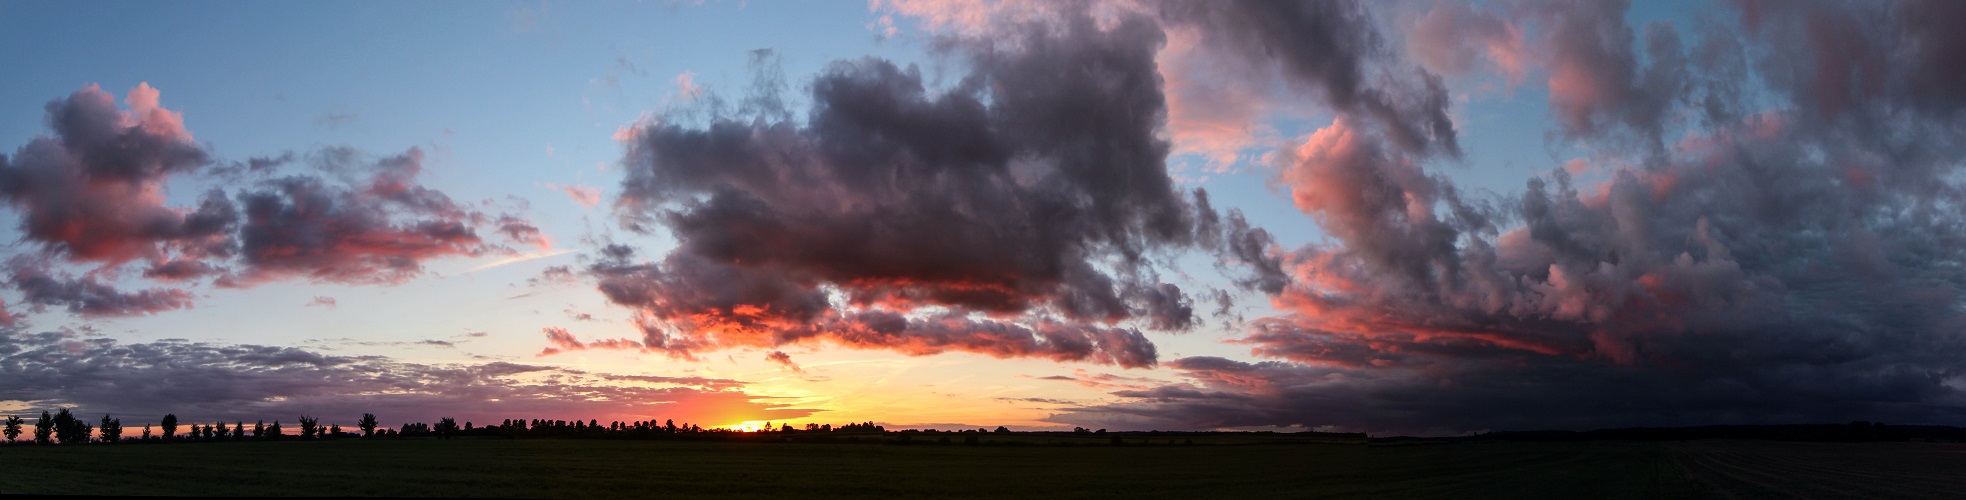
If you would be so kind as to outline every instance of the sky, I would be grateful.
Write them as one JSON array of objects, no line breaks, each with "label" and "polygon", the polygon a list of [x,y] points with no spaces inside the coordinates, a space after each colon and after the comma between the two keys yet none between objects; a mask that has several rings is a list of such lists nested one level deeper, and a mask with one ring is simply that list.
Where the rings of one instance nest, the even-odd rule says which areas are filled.
[{"label": "sky", "polygon": [[1326,430],[1435,435],[1500,430],[1870,421],[1966,425],[1966,154],[1966,35],[1948,23],[1966,16],[1961,2],[1323,2],[876,0],[872,2],[343,2],[315,4],[0,2],[0,246],[0,414],[64,407],[147,423],[169,412],[188,422],[319,418],[343,426],[370,412],[385,423],[519,419],[675,420],[713,428],[873,421],[894,428]]}]

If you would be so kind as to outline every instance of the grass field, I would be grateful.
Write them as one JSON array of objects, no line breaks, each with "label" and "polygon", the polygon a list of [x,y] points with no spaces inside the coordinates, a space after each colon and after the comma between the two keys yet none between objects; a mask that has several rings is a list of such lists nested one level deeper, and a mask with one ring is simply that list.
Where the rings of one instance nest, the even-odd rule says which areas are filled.
[{"label": "grass field", "polygon": [[0,494],[178,495],[249,495],[612,498],[632,497],[831,498],[903,497],[1078,498],[1510,497],[1615,498],[1954,497],[1966,489],[1966,445],[1901,443],[1827,444],[1722,441],[1679,443],[1481,443],[1368,446],[1360,444],[1272,444],[1168,446],[1011,446],[717,443],[713,442],[461,439],[457,440],[344,441],[92,446],[12,446],[0,448]]}]

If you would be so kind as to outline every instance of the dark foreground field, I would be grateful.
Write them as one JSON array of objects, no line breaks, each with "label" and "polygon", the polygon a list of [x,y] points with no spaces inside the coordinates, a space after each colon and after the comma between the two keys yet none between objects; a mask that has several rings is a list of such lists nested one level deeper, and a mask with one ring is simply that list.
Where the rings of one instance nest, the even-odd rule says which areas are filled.
[{"label": "dark foreground field", "polygon": [[1966,445],[1905,443],[1824,444],[1739,441],[1431,444],[1392,446],[1341,444],[1142,446],[1012,446],[710,443],[705,441],[451,440],[277,442],[63,447],[15,446],[0,448],[0,494],[408,496],[455,497],[773,497],[1272,498],[1350,496],[1395,497],[1735,498],[1814,497],[1956,497],[1966,490]]}]

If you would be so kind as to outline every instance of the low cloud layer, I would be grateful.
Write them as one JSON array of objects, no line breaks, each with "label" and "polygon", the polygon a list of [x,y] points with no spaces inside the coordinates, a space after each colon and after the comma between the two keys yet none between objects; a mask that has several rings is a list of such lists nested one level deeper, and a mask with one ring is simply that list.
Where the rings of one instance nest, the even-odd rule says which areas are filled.
[{"label": "low cloud layer", "polygon": [[292,347],[214,344],[174,340],[130,344],[66,332],[31,333],[10,328],[0,334],[0,400],[25,402],[19,413],[54,407],[72,407],[89,414],[108,413],[133,422],[154,422],[169,412],[188,422],[286,420],[309,414],[348,427],[363,413],[375,413],[389,426],[407,422],[430,422],[442,417],[487,423],[513,418],[630,420],[669,419],[711,427],[750,420],[780,420],[812,415],[816,410],[791,408],[770,398],[747,394],[741,381],[708,378],[597,374],[548,366],[498,362],[473,365],[438,365],[411,363],[375,356],[338,356]]}]

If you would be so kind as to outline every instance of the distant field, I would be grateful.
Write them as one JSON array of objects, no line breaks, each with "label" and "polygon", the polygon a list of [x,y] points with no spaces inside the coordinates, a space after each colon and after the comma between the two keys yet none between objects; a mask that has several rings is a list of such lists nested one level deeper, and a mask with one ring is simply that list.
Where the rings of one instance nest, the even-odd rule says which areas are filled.
[{"label": "distant field", "polygon": [[578,440],[427,439],[390,441],[254,442],[206,444],[0,447],[0,494],[570,497],[798,497],[1280,498],[1314,496],[1575,498],[1954,497],[1966,490],[1966,445],[1898,443],[1826,444],[1755,442],[1631,443],[1481,443],[1368,446],[1361,444],[1306,444],[1069,446],[1049,445],[1007,446],[741,443]]}]

